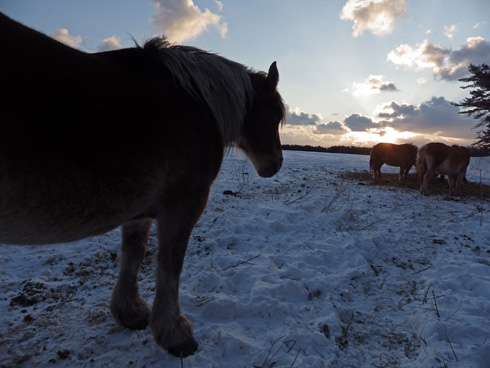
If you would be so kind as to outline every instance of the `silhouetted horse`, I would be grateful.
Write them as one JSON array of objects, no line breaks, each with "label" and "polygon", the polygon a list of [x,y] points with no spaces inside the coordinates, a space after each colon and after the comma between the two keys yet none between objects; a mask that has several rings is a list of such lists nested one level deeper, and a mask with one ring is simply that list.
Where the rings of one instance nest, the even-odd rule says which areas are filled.
[{"label": "silhouetted horse", "polygon": [[[155,38],[140,47],[90,54],[63,45],[0,14],[0,49],[2,54],[0,74],[0,242],[16,244],[38,244],[67,242],[103,233],[122,225],[122,250],[119,278],[112,297],[111,311],[117,321],[128,328],[143,329],[150,324],[156,342],[173,354],[184,357],[194,353],[198,346],[192,334],[192,327],[182,313],[178,299],[179,280],[189,237],[206,204],[211,184],[218,174],[226,145],[236,145],[246,152],[261,177],[270,177],[277,173],[283,161],[278,129],[285,116],[284,104],[276,89],[279,76],[274,62],[267,73],[256,72],[230,60],[192,47],[172,46],[163,38]],[[138,292],[137,273],[145,252],[152,220],[157,220],[159,243],[157,266],[156,295],[151,310]]]},{"label": "silhouetted horse", "polygon": [[379,143],[372,147],[370,154],[370,170],[373,171],[373,178],[376,179],[381,177],[380,167],[385,163],[390,166],[400,167],[399,181],[406,179],[411,168],[415,164],[417,152],[417,147],[412,144],[402,144],[400,145],[388,143]]},{"label": "silhouetted horse", "polygon": [[428,195],[428,183],[434,174],[448,175],[449,191],[450,195],[460,195],[462,183],[465,179],[466,171],[470,161],[470,154],[467,148],[456,145],[448,146],[442,143],[428,143],[420,148],[418,152],[416,166],[420,187],[421,193]]}]

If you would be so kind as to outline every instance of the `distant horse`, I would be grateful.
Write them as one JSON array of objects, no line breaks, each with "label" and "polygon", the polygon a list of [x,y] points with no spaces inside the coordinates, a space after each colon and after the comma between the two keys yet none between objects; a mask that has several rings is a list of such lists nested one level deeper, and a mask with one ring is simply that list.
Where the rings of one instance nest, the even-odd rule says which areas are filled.
[{"label": "distant horse", "polygon": [[470,154],[467,148],[456,145],[448,146],[442,143],[428,143],[420,148],[418,152],[416,166],[420,187],[421,193],[428,195],[428,183],[434,174],[448,175],[449,191],[450,195],[460,195],[462,183],[465,179],[466,171],[470,161]]},{"label": "distant horse", "polygon": [[[128,328],[143,329],[150,324],[156,342],[173,354],[184,357],[194,353],[198,346],[193,336],[191,325],[181,312],[178,295],[180,275],[190,234],[206,205],[211,184],[218,174],[226,146],[235,145],[247,153],[260,177],[271,177],[280,170],[283,159],[278,129],[285,116],[284,104],[277,90],[279,76],[275,61],[267,73],[256,72],[230,60],[192,47],[172,46],[163,38],[154,38],[141,47],[91,54],[73,49],[16,22],[0,13],[0,48],[1,52],[0,87],[0,242],[15,244],[39,244],[67,242],[104,233],[122,224],[122,250],[119,277],[112,296],[111,311],[117,321]],[[157,220],[159,244],[157,263],[156,296],[151,310],[138,292],[137,272],[145,254],[147,241],[153,220]]]},{"label": "distant horse", "polygon": [[417,152],[417,147],[411,143],[398,145],[389,143],[379,143],[372,147],[370,155],[370,170],[373,171],[373,178],[376,179],[381,177],[380,167],[385,163],[390,166],[400,167],[399,181],[406,179],[411,168],[415,164]]}]

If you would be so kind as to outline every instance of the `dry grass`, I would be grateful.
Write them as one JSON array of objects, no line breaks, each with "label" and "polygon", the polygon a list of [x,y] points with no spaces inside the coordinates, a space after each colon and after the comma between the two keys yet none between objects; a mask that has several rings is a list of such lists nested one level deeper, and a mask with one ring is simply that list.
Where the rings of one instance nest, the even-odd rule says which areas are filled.
[{"label": "dry grass", "polygon": [[[407,180],[403,182],[398,182],[398,173],[383,173],[380,179],[374,180],[370,172],[365,171],[363,172],[353,172],[343,173],[340,177],[352,180],[356,180],[365,185],[374,185],[384,187],[402,188],[411,189],[415,191],[419,190],[417,175],[414,173],[409,174]],[[467,183],[463,183],[462,192],[464,197],[468,197],[486,201],[490,200],[490,186],[477,182],[469,182]],[[442,195],[447,196],[449,193],[447,178],[443,181],[435,177],[429,184],[429,192],[433,195]]]}]

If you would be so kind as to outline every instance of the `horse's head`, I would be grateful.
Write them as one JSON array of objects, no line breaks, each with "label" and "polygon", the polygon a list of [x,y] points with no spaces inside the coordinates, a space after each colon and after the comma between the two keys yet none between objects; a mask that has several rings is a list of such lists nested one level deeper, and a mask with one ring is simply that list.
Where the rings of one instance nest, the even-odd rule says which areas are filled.
[{"label": "horse's head", "polygon": [[283,159],[280,139],[278,130],[280,123],[285,119],[285,113],[284,104],[280,95],[277,90],[279,75],[275,62],[270,66],[268,74],[262,73],[250,72],[250,76],[255,93],[254,99],[246,116],[244,122],[243,132],[237,143],[240,148],[245,152],[253,164],[258,174],[262,177],[271,177],[277,173],[281,168]]}]

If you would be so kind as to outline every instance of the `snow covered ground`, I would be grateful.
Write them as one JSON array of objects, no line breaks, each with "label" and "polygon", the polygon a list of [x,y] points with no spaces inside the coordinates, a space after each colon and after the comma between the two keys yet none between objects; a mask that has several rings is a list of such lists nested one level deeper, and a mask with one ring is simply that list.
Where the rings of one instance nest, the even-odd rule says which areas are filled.
[{"label": "snow covered ground", "polygon": [[[368,170],[368,156],[285,151],[284,168],[272,179],[260,179],[246,160],[234,153],[228,156],[214,185],[208,206],[194,230],[189,246],[181,280],[181,302],[183,311],[193,324],[195,336],[200,344],[197,353],[183,361],[168,354],[154,343],[150,330],[133,331],[117,326],[109,312],[110,295],[117,277],[117,255],[120,238],[120,230],[73,243],[38,247],[0,245],[0,367],[296,367],[490,367],[490,201],[436,196],[425,197],[410,189],[378,187],[368,183],[344,179],[342,173]],[[156,251],[156,238],[151,236],[148,255],[140,272],[140,292],[151,303],[154,296],[154,277],[152,256]],[[489,158],[473,160],[467,176],[469,180],[490,183]],[[398,171],[384,166],[381,171]]]}]

